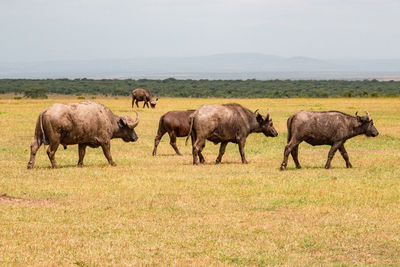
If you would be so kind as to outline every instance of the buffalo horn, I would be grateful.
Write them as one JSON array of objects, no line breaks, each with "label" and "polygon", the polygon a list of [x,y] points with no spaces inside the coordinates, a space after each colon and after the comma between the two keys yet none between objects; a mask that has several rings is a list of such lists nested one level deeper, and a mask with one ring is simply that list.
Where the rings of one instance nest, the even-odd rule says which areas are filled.
[{"label": "buffalo horn", "polygon": [[257,109],[252,113],[256,114],[257,113],[259,109]]},{"label": "buffalo horn", "polygon": [[367,116],[368,120],[369,121],[373,120],[372,119],[368,111],[366,111]]},{"label": "buffalo horn", "polygon": [[358,111],[355,112],[355,116],[357,119],[358,115],[357,116],[358,112]]},{"label": "buffalo horn", "polygon": [[137,111],[135,111],[136,115],[136,121],[132,122],[128,121],[128,122],[127,124],[129,128],[133,129],[138,125],[139,121],[139,115]]}]

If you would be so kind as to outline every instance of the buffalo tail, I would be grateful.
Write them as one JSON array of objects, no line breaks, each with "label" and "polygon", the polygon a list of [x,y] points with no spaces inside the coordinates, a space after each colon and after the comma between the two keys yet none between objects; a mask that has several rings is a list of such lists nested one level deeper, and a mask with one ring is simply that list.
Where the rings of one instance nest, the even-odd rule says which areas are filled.
[{"label": "buffalo tail", "polygon": [[189,124],[190,124],[189,128],[189,132],[185,142],[185,146],[186,146],[189,138],[189,136],[191,136],[193,125],[194,117],[192,113],[189,117]]}]

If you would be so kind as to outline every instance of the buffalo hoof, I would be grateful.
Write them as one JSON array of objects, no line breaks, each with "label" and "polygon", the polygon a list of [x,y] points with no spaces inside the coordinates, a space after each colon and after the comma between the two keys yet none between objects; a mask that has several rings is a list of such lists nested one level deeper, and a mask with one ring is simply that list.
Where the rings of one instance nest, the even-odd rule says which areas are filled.
[{"label": "buffalo hoof", "polygon": [[222,162],[220,160],[216,160],[215,162],[216,164],[220,164]]},{"label": "buffalo hoof", "polygon": [[184,156],[180,153],[177,153],[178,156]]},{"label": "buffalo hoof", "polygon": [[324,169],[330,169],[330,166],[328,165],[324,167],[326,168]]},{"label": "buffalo hoof", "polygon": [[286,166],[285,165],[281,165],[280,170],[282,171],[286,169]]},{"label": "buffalo hoof", "polygon": [[27,169],[32,169],[33,167],[33,165],[29,164],[27,165]]},{"label": "buffalo hoof", "polygon": [[83,167],[83,163],[78,163],[77,166],[78,167],[82,168]]},{"label": "buffalo hoof", "polygon": [[346,165],[347,168],[352,168],[354,167],[350,164]]},{"label": "buffalo hoof", "polygon": [[300,169],[303,168],[299,165],[295,167],[298,169]]}]

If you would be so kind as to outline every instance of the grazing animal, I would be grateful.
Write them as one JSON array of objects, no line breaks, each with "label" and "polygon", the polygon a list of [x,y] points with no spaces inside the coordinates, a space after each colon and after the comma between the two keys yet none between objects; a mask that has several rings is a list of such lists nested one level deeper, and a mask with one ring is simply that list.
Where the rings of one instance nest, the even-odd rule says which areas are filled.
[{"label": "grazing animal", "polygon": [[165,133],[169,133],[168,134],[170,138],[170,143],[177,155],[182,155],[179,150],[176,144],[176,137],[186,137],[189,132],[189,116],[196,110],[188,110],[184,111],[170,111],[161,116],[159,123],[158,130],[157,134],[155,138],[154,147],[152,155],[155,156],[157,152],[157,147],[161,139]]},{"label": "grazing animal", "polygon": [[144,101],[144,102],[143,109],[146,105],[148,109],[149,107],[149,102],[151,107],[151,108],[155,108],[156,104],[157,104],[158,98],[154,99],[151,94],[149,90],[140,88],[136,89],[135,88],[132,92],[132,109],[134,105],[135,102],[136,104],[136,106],[139,107],[138,104],[139,101]]},{"label": "grazing animal", "polygon": [[363,134],[367,136],[375,137],[379,134],[373,123],[373,121],[367,110],[366,116],[359,116],[355,112],[355,117],[338,111],[317,112],[301,111],[289,117],[287,121],[288,135],[288,142],[284,151],[284,158],[280,168],[282,170],[286,169],[289,154],[291,154],[296,165],[296,168],[301,168],[298,158],[298,145],[304,141],[314,146],[319,145],[330,145],[331,147],[325,167],[326,169],[330,168],[331,161],[338,148],[346,163],[346,168],[352,168],[348,155],[345,149],[344,144],[347,140],[355,136]]},{"label": "grazing animal", "polygon": [[83,101],[78,103],[64,104],[54,104],[39,114],[37,121],[34,136],[34,140],[31,144],[31,153],[27,168],[29,169],[34,168],[36,152],[42,144],[49,145],[47,149],[47,153],[53,168],[58,168],[55,158],[55,154],[60,143],[65,149],[67,145],[78,144],[79,148],[79,157],[78,166],[82,166],[86,148],[88,146],[94,148],[101,146],[104,154],[110,165],[115,166],[110,150],[110,140],[114,138],[120,138],[127,142],[135,142],[138,138],[134,129],[139,124],[139,114],[136,112],[137,117],[135,121],[129,116],[124,116],[120,117],[113,114],[110,109],[99,103],[91,101]]},{"label": "grazing animal", "polygon": [[204,159],[201,155],[206,139],[213,142],[214,144],[221,143],[216,163],[220,163],[228,142],[237,143],[239,147],[242,163],[247,163],[245,156],[244,148],[247,136],[251,133],[256,132],[262,132],[266,136],[276,137],[278,134],[274,127],[269,113],[265,116],[247,109],[235,103],[220,105],[204,105],[197,109],[189,118],[190,124],[190,129],[186,142],[191,134],[193,142],[192,144],[193,164],[198,164],[197,157],[200,157],[200,163],[204,163]]}]

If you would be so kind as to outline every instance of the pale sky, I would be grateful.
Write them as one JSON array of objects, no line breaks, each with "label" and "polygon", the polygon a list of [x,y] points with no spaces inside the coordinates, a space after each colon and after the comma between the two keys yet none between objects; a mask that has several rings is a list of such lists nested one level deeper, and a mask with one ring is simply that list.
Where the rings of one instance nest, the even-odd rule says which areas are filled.
[{"label": "pale sky", "polygon": [[260,53],[287,57],[302,56],[321,58],[400,58],[400,0],[140,0],[0,0],[0,62],[65,60],[110,59],[149,57],[201,56],[222,53]]}]

